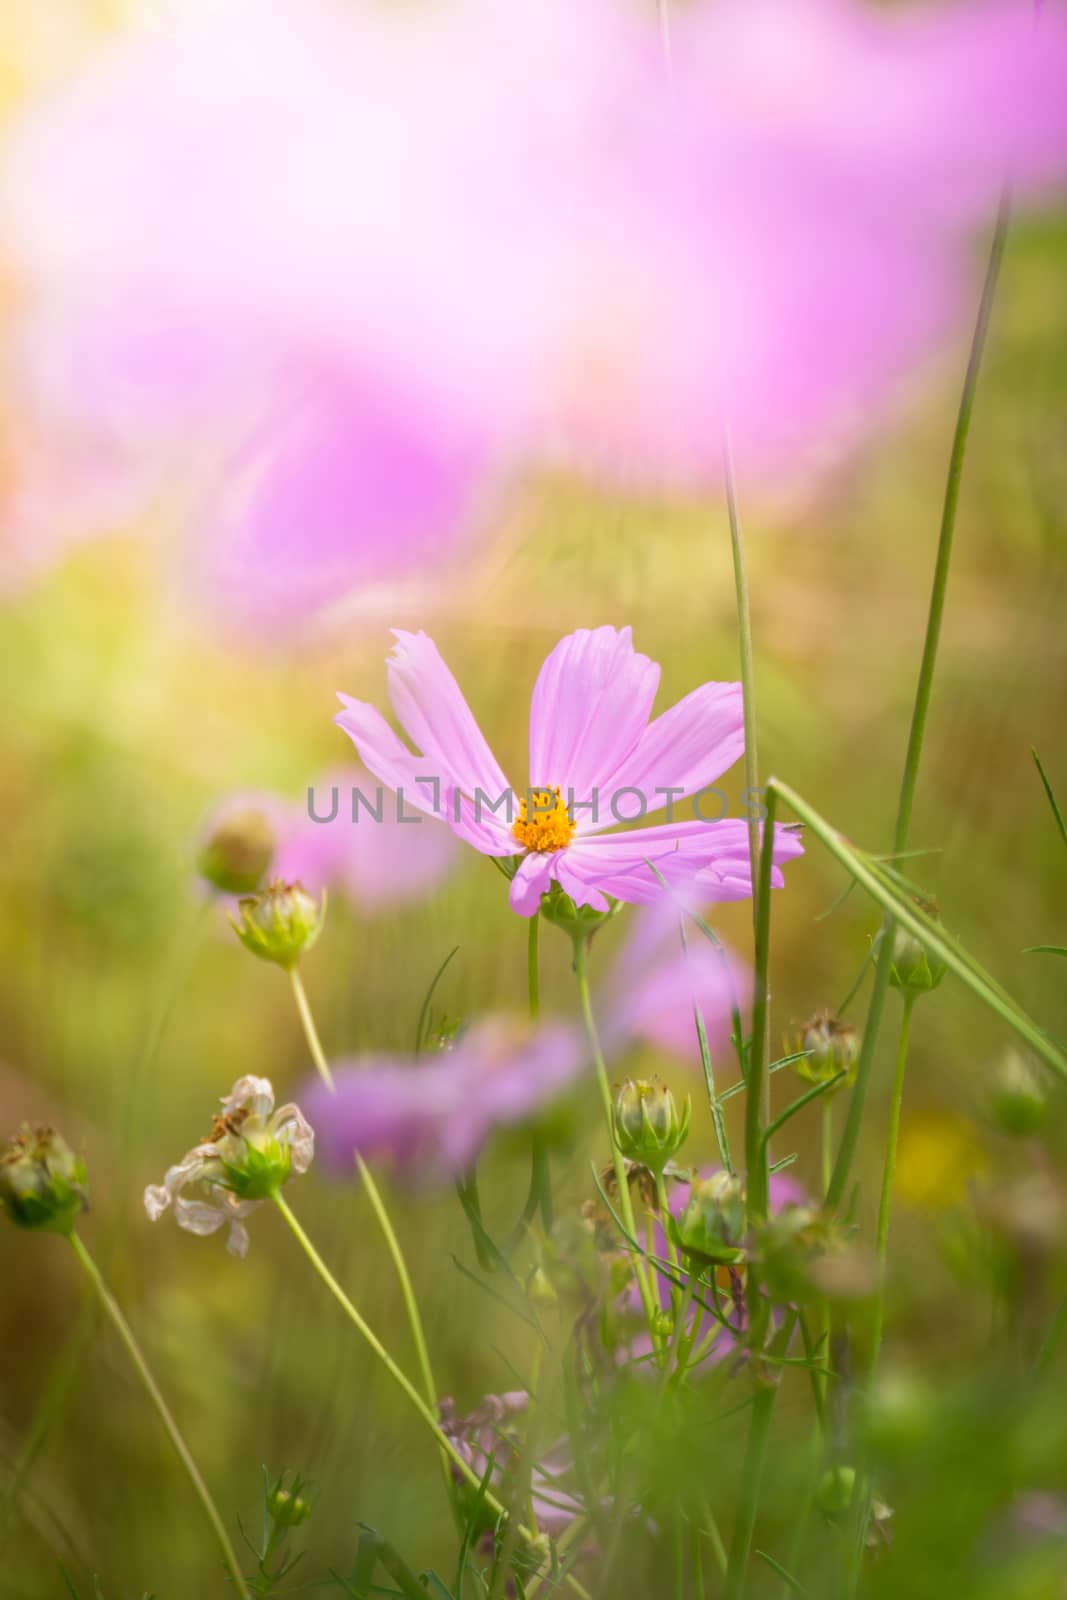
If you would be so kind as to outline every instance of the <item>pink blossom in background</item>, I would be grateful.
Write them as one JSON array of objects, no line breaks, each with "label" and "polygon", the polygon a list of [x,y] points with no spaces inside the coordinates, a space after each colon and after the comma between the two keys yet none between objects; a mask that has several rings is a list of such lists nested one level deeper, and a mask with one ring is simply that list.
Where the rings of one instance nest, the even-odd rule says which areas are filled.
[{"label": "pink blossom in background", "polygon": [[343,1174],[351,1172],[356,1152],[369,1161],[383,1161],[411,1179],[426,1184],[444,1183],[469,1171],[493,1132],[530,1123],[571,1088],[588,1062],[582,1033],[561,1022],[546,1022],[534,1028],[499,1017],[487,1017],[472,1025],[451,1048],[419,1058],[371,1055],[334,1065],[335,1092],[319,1081],[308,1084],[305,1101],[324,1163]]},{"label": "pink blossom in background", "polygon": [[[565,0],[461,0],[393,8],[352,0],[233,0],[225,7],[170,12],[101,50],[85,72],[28,114],[11,144],[2,183],[4,244],[23,289],[8,368],[43,443],[27,455],[62,467],[90,452],[125,464],[135,491],[182,491],[191,581],[231,621],[269,621],[267,639],[346,598],[450,556],[491,514],[493,494],[517,466],[564,463],[626,486],[692,492],[719,482],[726,421],[742,471],[763,477],[801,470],[874,426],[894,391],[970,310],[971,238],[991,214],[1009,166],[1018,200],[1045,197],[1067,168],[1067,23],[1059,9],[1003,0],[891,8],[844,0],[735,0],[676,8],[673,73],[664,71],[652,7],[586,0],[578,14]],[[24,547],[40,511],[31,472],[6,505]]]},{"label": "pink blossom in background", "polygon": [[632,917],[627,938],[605,980],[597,1008],[606,1041],[638,1038],[681,1060],[700,1066],[700,1053],[693,1010],[698,1004],[713,1058],[729,1044],[735,1008],[744,1016],[752,994],[752,971],[731,949],[714,947],[689,916],[685,916],[686,948],[682,947],[680,919],[684,912],[675,896],[662,895],[652,905],[640,908]]},{"label": "pink blossom in background", "polygon": [[[663,880],[690,885],[692,895],[708,901],[744,898],[751,893],[748,835],[744,820],[673,822],[611,834],[621,816],[611,809],[617,797],[654,813],[666,803],[656,792],[669,789],[677,801],[712,785],[744,752],[741,686],[736,683],[706,683],[654,719],[650,718],[660,676],[659,666],[633,648],[630,628],[602,627],[568,634],[548,655],[534,687],[530,711],[529,784],[546,800],[546,815],[526,817],[528,801],[505,778],[452,674],[427,634],[393,630],[397,643],[387,663],[390,698],[416,753],[403,743],[374,706],[341,694],[344,709],[336,718],[370,771],[421,810],[443,816],[457,835],[487,856],[517,859],[509,897],[512,908],[523,917],[538,914],[542,894],[556,884],[579,905],[607,911],[608,897],[638,903],[659,899]],[[803,853],[795,831],[777,827],[772,884],[783,885],[779,864]],[[506,795],[511,811],[493,809]]]},{"label": "pink blossom in background", "polygon": [[[354,764],[321,776],[310,785],[316,817],[331,818],[335,789],[337,804],[334,820],[313,821],[306,798],[296,803],[266,790],[233,794],[214,810],[205,834],[231,816],[251,809],[260,812],[270,824],[276,842],[269,875],[302,884],[316,898],[324,889],[349,901],[358,911],[372,912],[427,899],[459,865],[460,845],[444,823],[420,815],[417,822],[398,822],[395,795],[383,791],[379,804],[376,779]],[[353,821],[352,791],[359,791],[381,816],[380,820],[360,804],[357,821]]]}]

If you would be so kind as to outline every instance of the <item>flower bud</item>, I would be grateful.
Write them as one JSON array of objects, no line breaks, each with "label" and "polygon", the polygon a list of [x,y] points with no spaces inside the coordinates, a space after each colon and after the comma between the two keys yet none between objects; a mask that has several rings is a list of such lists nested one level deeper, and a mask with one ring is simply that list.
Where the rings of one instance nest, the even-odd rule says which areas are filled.
[{"label": "flower bud", "polygon": [[10,1143],[0,1158],[0,1208],[20,1227],[70,1234],[77,1217],[88,1205],[86,1168],[82,1159],[74,1154],[64,1140],[50,1128],[30,1129],[27,1125]]},{"label": "flower bud", "polygon": [[816,1491],[817,1504],[827,1520],[836,1523],[845,1518],[850,1510],[855,1489],[856,1469],[847,1465],[837,1465],[826,1470],[819,1481]]},{"label": "flower bud", "polygon": [[253,807],[245,807],[222,817],[216,821],[202,844],[197,863],[199,874],[220,893],[234,895],[249,895],[258,889],[270,867],[275,848],[275,837],[270,821],[262,811]]},{"label": "flower bud", "polygon": [[788,1205],[761,1227],[753,1243],[761,1264],[761,1278],[772,1300],[781,1304],[802,1304],[810,1299],[857,1300],[873,1292],[877,1281],[874,1263],[850,1245],[842,1227],[821,1213],[802,1205]]},{"label": "flower bud", "polygon": [[274,880],[266,889],[258,894],[242,898],[239,902],[240,922],[232,924],[242,943],[257,956],[276,963],[287,969],[293,968],[318,939],[325,919],[326,905],[325,891],[319,906],[301,885]]},{"label": "flower bud", "polygon": [[1020,1137],[1029,1137],[1039,1132],[1046,1120],[1048,1110],[1049,1086],[1044,1072],[1036,1062],[1015,1050],[1010,1050],[1003,1059],[994,1077],[990,1098],[990,1110],[994,1119],[1005,1132]]},{"label": "flower bud", "polygon": [[686,1254],[702,1262],[728,1264],[741,1259],[746,1225],[746,1202],[744,1184],[738,1179],[724,1171],[693,1185],[685,1211],[677,1225],[667,1223],[676,1244]]},{"label": "flower bud", "polygon": [[[925,948],[921,940],[897,923],[893,930],[892,959],[890,978],[891,985],[907,994],[918,995],[934,989],[940,984],[947,970],[947,965]],[[918,908],[937,920],[937,908],[932,902],[916,901]],[[880,947],[885,932],[879,934],[877,942]]]},{"label": "flower bud", "polygon": [[689,1128],[691,1105],[688,1095],[680,1114],[672,1091],[660,1082],[645,1080],[627,1080],[618,1092],[613,1109],[614,1134],[617,1145],[626,1158],[642,1164],[658,1175],[684,1142]]},{"label": "flower bud", "polygon": [[837,1018],[829,1009],[821,1009],[806,1022],[796,1025],[791,1043],[793,1050],[807,1052],[802,1058],[792,1063],[793,1070],[799,1077],[812,1084],[828,1082],[843,1072],[848,1073],[833,1090],[853,1084],[860,1047],[860,1037],[857,1028]]},{"label": "flower bud", "polygon": [[273,1485],[267,1496],[267,1509],[269,1517],[278,1530],[291,1528],[299,1525],[308,1520],[311,1514],[311,1504],[299,1491],[302,1483],[299,1478],[295,1479],[292,1488],[285,1487],[283,1478]]},{"label": "flower bud", "polygon": [[555,883],[541,896],[540,913],[550,924],[559,928],[574,941],[586,941],[603,925],[615,915],[621,902],[611,900],[608,911],[598,911],[589,906],[580,906]]}]

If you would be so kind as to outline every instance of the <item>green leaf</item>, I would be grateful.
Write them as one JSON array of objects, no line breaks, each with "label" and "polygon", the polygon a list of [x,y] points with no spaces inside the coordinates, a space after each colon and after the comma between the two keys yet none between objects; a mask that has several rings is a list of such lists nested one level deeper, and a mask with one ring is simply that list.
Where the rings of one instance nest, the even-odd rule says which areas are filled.
[{"label": "green leaf", "polygon": [[799,795],[774,777],[767,784],[808,827],[867,893],[944,964],[991,1010],[1059,1074],[1067,1080],[1067,1059],[1061,1049],[937,921],[900,894],[883,868],[851,844]]},{"label": "green leaf", "polygon": [[1058,805],[1050,783],[1035,749],[1031,748],[1031,753],[1055,819],[1062,840],[1067,846],[1067,826]]}]

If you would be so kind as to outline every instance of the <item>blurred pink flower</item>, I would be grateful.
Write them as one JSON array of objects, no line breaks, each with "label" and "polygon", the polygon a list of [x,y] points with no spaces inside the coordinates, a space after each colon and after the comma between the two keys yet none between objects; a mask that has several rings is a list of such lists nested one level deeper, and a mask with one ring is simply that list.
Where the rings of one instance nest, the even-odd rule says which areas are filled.
[{"label": "blurred pink flower", "polygon": [[[503,1488],[509,1492],[502,1498],[510,1498],[517,1488],[512,1481],[521,1464],[524,1419],[529,1409],[529,1393],[523,1389],[484,1397],[473,1412],[460,1416],[451,1397],[440,1401],[441,1427],[480,1479],[493,1467],[488,1481],[499,1497]],[[576,1492],[574,1462],[567,1438],[558,1441],[531,1467],[529,1493],[539,1529],[556,1540],[579,1517],[587,1514],[586,1506]],[[458,1484],[465,1483],[453,1467]]]},{"label": "blurred pink flower", "polygon": [[[554,882],[579,905],[607,911],[607,897],[637,903],[661,897],[661,878],[690,885],[693,895],[709,901],[743,898],[751,893],[747,829],[740,819],[675,822],[613,834],[604,830],[708,789],[743,753],[742,689],[738,683],[706,683],[652,721],[650,717],[661,673],[658,665],[632,648],[631,630],[606,626],[567,635],[551,652],[540,670],[531,702],[529,749],[530,788],[524,798],[510,786],[433,641],[425,634],[393,629],[397,643],[387,665],[392,704],[418,755],[405,746],[375,707],[341,694],[344,710],[336,717],[371,772],[421,810],[444,817],[457,834],[489,857],[520,857],[511,881],[510,904],[523,917],[538,914],[542,895]],[[776,829],[775,861],[786,861],[803,852],[795,832]],[[779,888],[784,880],[776,865],[771,880]]]},{"label": "blurred pink flower", "polygon": [[268,875],[290,882],[299,882],[317,899],[324,889],[347,900],[357,909],[367,913],[426,899],[442,884],[458,864],[459,847],[454,835],[443,823],[414,811],[398,822],[396,795],[383,789],[356,764],[330,772],[311,785],[302,804],[265,791],[234,793],[215,808],[203,832],[210,837],[230,818],[251,812],[264,816],[276,841]]},{"label": "blurred pink flower", "polygon": [[[135,486],[182,485],[193,534],[190,570],[230,617],[290,623],[353,592],[412,576],[478,524],[487,496],[518,462],[570,463],[620,482],[689,490],[718,480],[727,420],[742,469],[793,470],[870,427],[894,388],[953,326],[969,274],[968,233],[991,212],[1009,167],[1018,197],[1044,193],[1067,166],[1067,22],[1049,6],[1036,26],[1019,0],[890,9],[847,0],[739,0],[677,9],[673,75],[663,71],[653,16],[615,0],[511,0],[391,8],[338,0],[233,0],[225,7],[175,12],[104,50],[88,72],[28,118],[10,147],[3,193],[7,251],[26,288],[12,370],[57,473],[66,460],[127,461]],[[32,529],[36,500],[13,494],[10,519]]]},{"label": "blurred pink flower", "polygon": [[752,974],[747,965],[725,946],[715,947],[686,915],[683,949],[681,920],[686,902],[676,891],[639,910],[631,922],[629,935],[608,975],[598,1009],[604,1020],[601,1027],[609,1048],[640,1038],[669,1054],[698,1066],[701,1061],[694,1012],[698,1005],[713,1057],[730,1040],[734,1010],[744,1013],[752,994]]},{"label": "blurred pink flower", "polygon": [[449,1049],[420,1059],[383,1055],[338,1062],[334,1070],[335,1092],[317,1080],[306,1089],[305,1101],[325,1165],[350,1174],[356,1152],[368,1160],[382,1159],[412,1179],[424,1183],[442,1183],[469,1171],[488,1138],[499,1129],[526,1125],[570,1088],[586,1064],[587,1055],[581,1032],[562,1023],[547,1022],[535,1028],[492,1016],[472,1025]]}]

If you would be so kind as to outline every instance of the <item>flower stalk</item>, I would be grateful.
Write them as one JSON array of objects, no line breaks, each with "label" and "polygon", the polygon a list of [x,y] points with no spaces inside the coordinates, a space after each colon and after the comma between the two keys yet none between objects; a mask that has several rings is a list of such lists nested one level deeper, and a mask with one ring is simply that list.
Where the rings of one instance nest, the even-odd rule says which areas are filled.
[{"label": "flower stalk", "polygon": [[157,1412],[199,1499],[217,1540],[237,1593],[244,1600],[251,1600],[250,1593],[237,1560],[236,1554],[211,1494],[163,1396],[132,1331],[116,1301],[109,1290],[93,1258],[77,1232],[72,1230],[68,1236],[74,1252],[98,1296]]}]

